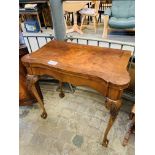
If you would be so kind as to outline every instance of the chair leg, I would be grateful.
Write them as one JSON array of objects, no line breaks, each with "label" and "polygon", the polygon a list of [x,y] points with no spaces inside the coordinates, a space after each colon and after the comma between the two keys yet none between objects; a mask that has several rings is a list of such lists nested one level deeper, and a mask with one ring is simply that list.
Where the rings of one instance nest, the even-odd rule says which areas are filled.
[{"label": "chair leg", "polygon": [[64,16],[64,21],[66,30],[66,32],[68,28],[67,27],[67,21],[65,17]]},{"label": "chair leg", "polygon": [[83,24],[86,17],[84,14],[82,17],[80,29],[82,31]]},{"label": "chair leg", "polygon": [[98,25],[97,15],[96,17],[95,15],[96,25]]},{"label": "chair leg", "polygon": [[108,28],[104,28],[102,37],[105,39],[107,39],[108,33]]},{"label": "chair leg", "polygon": [[97,25],[95,17],[93,17],[94,25],[94,29],[96,34],[96,25]]},{"label": "chair leg", "polygon": [[102,37],[105,39],[107,38],[108,32],[108,28],[109,16],[104,16],[104,25]]}]

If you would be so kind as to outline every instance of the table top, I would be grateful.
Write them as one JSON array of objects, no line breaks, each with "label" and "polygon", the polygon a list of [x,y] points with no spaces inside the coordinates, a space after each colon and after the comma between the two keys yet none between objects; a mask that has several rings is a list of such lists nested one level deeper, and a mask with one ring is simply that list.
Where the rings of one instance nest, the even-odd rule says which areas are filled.
[{"label": "table top", "polygon": [[121,86],[122,85],[126,85],[130,82],[130,78],[129,74],[126,69],[128,64],[129,59],[131,55],[131,52],[129,51],[115,49],[99,47],[87,45],[80,45],[75,43],[71,43],[60,41],[53,40],[55,41],[51,41],[41,48],[35,52],[34,52],[23,57],[22,60],[25,65],[31,65],[31,67],[35,66],[42,66],[53,69],[56,69],[60,71],[69,73],[74,74],[89,76],[101,79],[109,83],[110,83]]},{"label": "table top", "polygon": [[63,3],[63,7],[64,11],[71,12],[75,12],[81,10],[83,7],[84,9],[84,6],[88,3],[92,1],[84,1],[80,0],[82,1],[64,1]]}]

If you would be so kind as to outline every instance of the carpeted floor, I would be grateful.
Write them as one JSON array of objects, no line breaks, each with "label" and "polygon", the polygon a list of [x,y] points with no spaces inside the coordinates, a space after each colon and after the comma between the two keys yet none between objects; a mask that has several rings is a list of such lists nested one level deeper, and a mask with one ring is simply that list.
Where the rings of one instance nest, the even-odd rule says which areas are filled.
[{"label": "carpeted floor", "polygon": [[20,155],[134,155],[134,135],[131,135],[128,145],[124,148],[122,145],[123,138],[127,128],[128,122],[128,114],[130,110],[132,105],[129,101],[123,100],[123,106],[113,127],[109,135],[109,140],[110,140],[108,148],[104,148],[101,144],[103,138],[103,134],[106,127],[109,116],[109,112],[104,106],[104,97],[95,91],[91,91],[82,87],[78,87],[74,93],[66,93],[64,98],[59,98],[59,93],[56,89],[58,84],[46,83],[41,83],[41,87],[44,98],[45,105],[48,115],[47,119],[43,120],[40,116],[41,112],[36,103],[31,107],[19,107],[20,116],[20,120],[19,124],[20,132],[19,138],[20,142]]}]

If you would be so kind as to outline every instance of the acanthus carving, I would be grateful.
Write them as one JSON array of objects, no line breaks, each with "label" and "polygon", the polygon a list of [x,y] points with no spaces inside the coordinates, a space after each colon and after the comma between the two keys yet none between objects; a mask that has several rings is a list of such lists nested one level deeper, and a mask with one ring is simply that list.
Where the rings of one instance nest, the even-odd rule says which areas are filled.
[{"label": "acanthus carving", "polygon": [[31,91],[32,85],[36,83],[39,79],[40,78],[36,75],[27,75],[27,82],[26,80],[27,86],[29,91]]},{"label": "acanthus carving", "polygon": [[115,100],[117,101],[113,100],[112,100],[108,98],[106,98],[106,103],[105,101],[106,107],[106,108],[110,110],[110,113],[113,118],[115,118],[118,114],[118,112],[121,106],[121,102],[122,104],[121,100]]}]

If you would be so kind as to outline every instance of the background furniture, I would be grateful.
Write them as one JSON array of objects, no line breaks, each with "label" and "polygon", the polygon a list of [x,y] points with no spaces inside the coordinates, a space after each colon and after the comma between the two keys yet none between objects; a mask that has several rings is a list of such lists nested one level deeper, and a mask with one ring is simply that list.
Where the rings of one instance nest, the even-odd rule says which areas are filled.
[{"label": "background furniture", "polygon": [[99,13],[98,22],[101,22],[101,17],[104,13],[107,8],[111,8],[112,2],[112,0],[100,0],[99,10],[98,13]]},{"label": "background furniture", "polygon": [[133,31],[135,27],[135,0],[113,0],[112,3],[112,8],[107,8],[105,11],[104,16],[104,26],[102,38],[107,38],[108,30],[109,28],[116,29],[127,30],[131,30]]},{"label": "background furniture", "polygon": [[51,14],[50,5],[49,0],[48,2],[41,5],[41,10],[44,23],[45,27],[45,28],[49,27],[53,28],[53,24]]},{"label": "background furniture", "polygon": [[[50,5],[49,0],[19,0],[19,2],[20,8],[24,8],[24,5],[27,4],[37,4],[38,10],[39,8],[38,20],[40,20],[40,24],[41,26],[44,25],[46,29],[48,27],[49,27],[53,28],[52,17],[51,18]],[[22,19],[21,22],[25,20],[23,19]]]},{"label": "background furniture", "polygon": [[[84,45],[79,45],[75,43],[68,43],[63,41],[59,41],[53,40],[48,43],[37,51],[23,57],[22,60],[23,63],[27,69],[29,75],[28,76],[29,85],[33,93],[37,99],[39,105],[43,111],[41,117],[45,119],[47,116],[43,101],[37,91],[36,85],[35,85],[41,75],[46,75],[51,76],[60,81],[60,85],[63,82],[67,82],[74,85],[83,86],[87,86],[92,88],[96,90],[106,97],[106,101],[105,103],[106,107],[110,110],[110,116],[108,124],[104,134],[103,145],[107,148],[109,140],[108,142],[107,136],[117,116],[119,111],[122,104],[121,99],[122,94],[124,89],[128,87],[130,80],[129,74],[126,69],[129,59],[131,55],[131,52],[123,50],[114,49],[99,47]],[[63,97],[63,93],[62,90],[60,96]]]},{"label": "background furniture", "polygon": [[[40,21],[39,14],[39,10],[37,9],[32,10],[24,9],[19,9],[19,15],[23,17],[20,18],[24,18],[25,21],[27,15],[34,16],[38,17],[37,18],[38,23],[40,28],[41,33],[42,31],[41,22]],[[21,24],[21,23],[20,22],[20,24]]]},{"label": "background furniture", "polygon": [[66,25],[67,31],[66,29],[66,33],[74,32],[74,31],[79,33],[82,34],[84,33],[78,28],[77,21],[77,11],[82,10],[80,9],[84,8],[85,5],[89,2],[91,1],[84,1],[80,0],[82,1],[64,1],[63,3],[63,7],[64,11],[71,12],[73,12],[74,24],[72,28],[70,29],[67,28],[67,27],[67,23]]},{"label": "background furniture", "polygon": [[92,1],[94,4],[94,8],[85,8],[79,11],[79,12],[82,16],[82,18],[80,30],[82,31],[84,21],[87,15],[88,16],[89,16],[93,18],[94,25],[94,29],[96,33],[96,29],[98,21],[97,19],[98,13],[100,2],[99,0],[92,0]]}]

